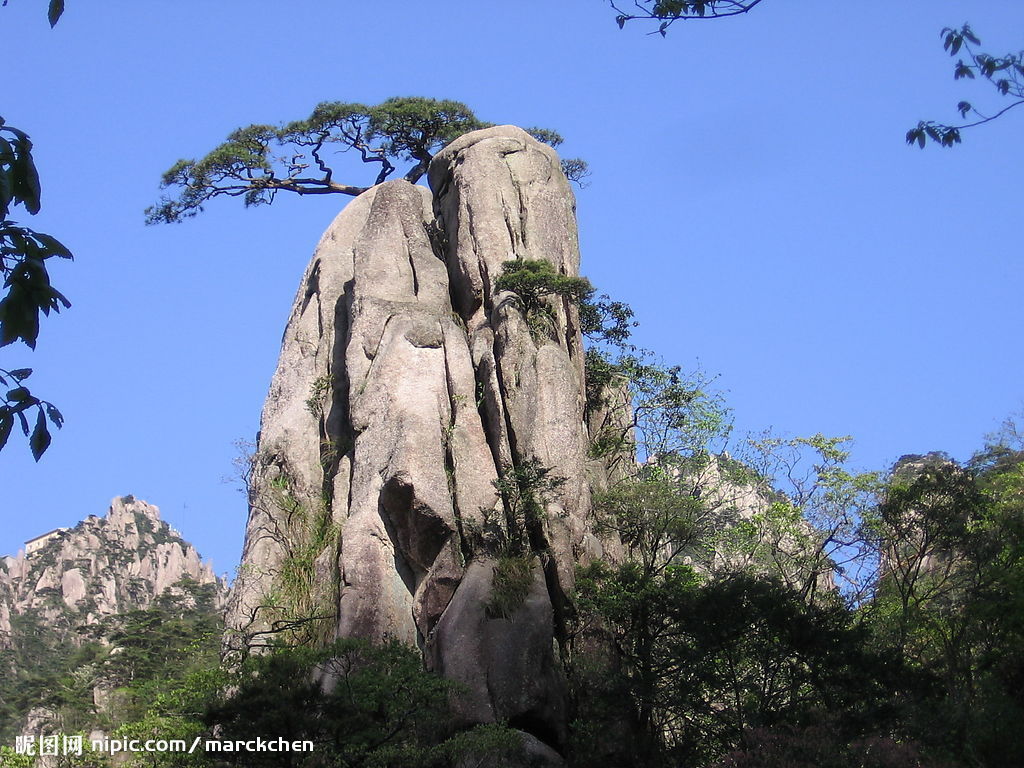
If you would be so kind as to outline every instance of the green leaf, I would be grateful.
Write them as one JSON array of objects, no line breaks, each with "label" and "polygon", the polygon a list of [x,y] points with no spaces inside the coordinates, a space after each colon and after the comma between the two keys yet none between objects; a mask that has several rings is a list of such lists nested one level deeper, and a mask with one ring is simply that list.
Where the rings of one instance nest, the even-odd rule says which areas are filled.
[{"label": "green leaf", "polygon": [[7,391],[6,398],[7,400],[13,402],[20,402],[26,400],[31,396],[29,390],[23,386]]},{"label": "green leaf", "polygon": [[47,402],[45,406],[47,415],[51,421],[58,429],[62,428],[64,422],[64,418],[61,413],[56,407]]},{"label": "green leaf", "polygon": [[14,422],[13,414],[5,407],[0,407],[0,449],[2,449],[6,443],[12,430]]},{"label": "green leaf", "polygon": [[9,375],[19,382],[23,381],[30,377],[33,372],[32,369],[25,368],[23,369],[17,369],[9,371]]},{"label": "green leaf", "polygon": [[64,11],[64,0],[50,0],[48,11],[48,18],[51,28],[57,23]]},{"label": "green leaf", "polygon": [[30,447],[33,457],[37,462],[50,445],[51,437],[46,426],[46,418],[44,412],[40,409],[37,416],[36,424],[29,441]]},{"label": "green leaf", "polygon": [[41,191],[38,173],[31,155],[27,148],[23,148],[13,167],[15,173],[16,197],[31,215],[36,215],[40,209],[40,197]]},{"label": "green leaf", "polygon": [[73,256],[69,249],[52,236],[34,231],[33,235],[36,241],[40,243],[47,255],[52,255],[68,259],[73,259]]},{"label": "green leaf", "polygon": [[973,79],[976,77],[970,67],[961,60],[958,61],[954,71],[954,79],[960,79],[964,78]]}]

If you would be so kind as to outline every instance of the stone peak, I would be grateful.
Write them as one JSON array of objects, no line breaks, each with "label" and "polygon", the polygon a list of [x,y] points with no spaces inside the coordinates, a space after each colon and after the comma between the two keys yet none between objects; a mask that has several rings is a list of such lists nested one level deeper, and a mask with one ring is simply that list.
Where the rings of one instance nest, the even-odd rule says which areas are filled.
[{"label": "stone peak", "polygon": [[114,497],[111,501],[107,514],[107,519],[112,519],[127,514],[141,514],[155,522],[160,520],[160,512],[158,507],[150,504],[129,494],[127,495]]}]

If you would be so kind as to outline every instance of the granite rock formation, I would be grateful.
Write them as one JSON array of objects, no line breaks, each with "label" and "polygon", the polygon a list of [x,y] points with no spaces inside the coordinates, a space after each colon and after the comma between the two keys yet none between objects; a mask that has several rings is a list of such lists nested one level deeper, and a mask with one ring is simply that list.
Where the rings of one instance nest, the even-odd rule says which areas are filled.
[{"label": "granite rock formation", "polygon": [[[263,415],[250,483],[250,515],[240,572],[228,607],[229,643],[254,645],[267,635],[319,621],[322,637],[397,638],[420,647],[428,667],[462,683],[468,691],[455,705],[465,723],[506,721],[528,733],[538,755],[563,748],[566,706],[559,658],[575,565],[601,555],[604,547],[589,525],[591,486],[604,470],[586,457],[589,441],[584,392],[584,358],[577,308],[568,301],[549,299],[547,330],[531,328],[519,298],[494,286],[507,260],[548,260],[560,274],[576,276],[579,264],[573,197],[554,151],[513,126],[501,126],[466,134],[435,156],[429,172],[431,191],[400,180],[386,182],[359,196],[338,215],[318,244],[296,297]],[[528,466],[545,468],[560,482],[534,500],[543,511],[524,522],[520,506],[495,484]],[[513,554],[528,563],[529,575],[520,600],[502,615],[490,610],[499,563]],[[510,526],[529,528],[527,547],[512,552]]]}]

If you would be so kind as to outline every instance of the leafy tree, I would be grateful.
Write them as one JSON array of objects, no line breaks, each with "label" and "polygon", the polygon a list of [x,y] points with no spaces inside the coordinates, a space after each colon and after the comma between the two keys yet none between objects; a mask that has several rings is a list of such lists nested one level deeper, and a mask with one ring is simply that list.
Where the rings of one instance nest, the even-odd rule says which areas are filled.
[{"label": "leafy tree", "polygon": [[[986,512],[986,501],[971,473],[943,455],[935,454],[925,457],[904,457],[891,478],[874,524],[878,528],[882,557],[882,571],[878,599],[891,613],[890,623],[898,648],[916,657],[914,631],[925,629],[927,609],[932,609],[961,618],[960,603],[964,591],[974,585],[979,574],[974,566],[993,553],[987,551],[995,542],[979,535],[981,522]],[[930,646],[934,636],[918,638],[923,646]]]},{"label": "leafy tree", "polygon": [[644,467],[637,477],[625,479],[606,492],[595,495],[594,500],[596,530],[604,534],[614,534],[624,545],[628,559],[639,568],[644,578],[653,578],[694,555],[702,536],[706,536],[706,505],[679,481],[665,476],[656,466]]},{"label": "leafy tree", "polygon": [[557,273],[552,262],[544,260],[511,260],[503,263],[503,272],[494,285],[496,290],[507,290],[516,293],[528,312],[541,310],[545,298],[552,296],[560,296],[578,305],[590,297],[595,289],[586,278],[569,276]]},{"label": "leafy tree", "polygon": [[631,562],[614,569],[600,563],[581,572],[579,581],[581,613],[599,617],[612,635],[618,655],[617,668],[606,669],[604,675],[620,674],[633,707],[637,730],[637,766],[704,764],[746,744],[751,730],[783,724],[808,725],[835,715],[845,722],[843,738],[853,739],[879,722],[890,692],[890,661],[869,651],[864,630],[841,602],[813,604],[778,581],[739,573],[705,580],[685,565],[668,566],[652,577],[637,563]]},{"label": "leafy tree", "polygon": [[964,466],[941,455],[909,458],[896,467],[874,521],[883,551],[883,566],[876,597],[867,610],[879,643],[890,645],[903,655],[914,669],[935,679],[936,686],[914,698],[911,720],[921,738],[941,754],[970,765],[997,766],[1019,764],[1024,758],[1024,743],[1004,737],[1024,715],[1024,655],[1020,650],[1024,645],[1024,452],[1004,444],[991,444]]},{"label": "leafy tree", "polygon": [[77,651],[63,642],[61,636],[50,622],[44,622],[36,613],[11,614],[11,645],[0,650],[0,741],[9,744],[17,733],[16,729],[22,718],[34,706],[45,706],[52,709],[71,703],[74,708],[81,703],[86,711],[91,708],[91,698],[86,705],[81,697],[69,695],[71,686],[62,683],[62,678],[71,671],[89,663],[96,648],[82,648]]},{"label": "leafy tree", "polygon": [[502,500],[501,521],[485,516],[483,527],[470,526],[470,533],[476,539],[475,546],[497,555],[490,599],[485,607],[490,616],[508,618],[526,601],[533,580],[533,570],[537,554],[544,552],[548,544],[544,528],[547,517],[545,505],[553,494],[567,482],[565,477],[553,474],[553,468],[544,466],[535,456],[514,464],[504,464],[500,477],[492,483]]},{"label": "leafy tree", "polygon": [[[164,175],[160,187],[176,189],[176,196],[166,196],[146,211],[147,223],[177,222],[201,212],[205,203],[218,196],[241,197],[246,206],[270,204],[281,190],[302,195],[325,194],[359,195],[370,187],[345,183],[335,180],[334,156],[355,151],[362,162],[378,168],[373,184],[384,182],[396,169],[395,163],[412,163],[403,178],[415,184],[424,174],[435,152],[462,134],[491,125],[478,119],[466,105],[456,101],[400,96],[373,106],[355,103],[325,102],[319,104],[308,118],[278,126],[253,125],[233,131],[224,142],[200,160],[179,160]],[[586,172],[585,162],[578,160],[566,161],[565,169],[578,181]],[[563,140],[556,132],[532,128],[533,135],[556,146]]]},{"label": "leafy tree", "polygon": [[[686,372],[679,366],[667,366],[645,351],[630,348],[614,359],[599,347],[590,347],[586,358],[587,402],[590,410],[602,408],[610,411],[605,426],[596,437],[590,453],[595,456],[636,455],[641,461],[680,466],[698,457],[706,456],[714,444],[725,440],[730,430],[729,413],[720,394],[711,389],[713,380],[700,371]],[[627,397],[609,397],[616,387],[624,389]]]},{"label": "leafy tree", "polygon": [[[739,460],[718,461],[726,473],[726,487],[735,486],[753,489],[764,501],[762,508],[728,526],[722,525],[713,547],[731,568],[772,575],[813,601],[822,589],[829,592],[835,584],[852,607],[868,601],[877,578],[878,556],[876,536],[864,526],[865,516],[875,507],[881,482],[877,472],[854,473],[848,466],[851,437],[827,437],[819,433],[810,437],[782,438],[768,434],[748,439]],[[705,495],[716,496],[713,487]]]},{"label": "leafy tree", "polygon": [[[20,340],[34,350],[38,338],[40,315],[70,307],[68,300],[51,285],[46,263],[52,257],[71,259],[72,253],[52,236],[23,227],[9,219],[11,207],[20,205],[32,216],[40,210],[40,183],[32,156],[32,143],[26,133],[7,124],[0,117],[0,274],[6,292],[0,300],[0,347]],[[46,419],[59,429],[64,418],[53,404],[32,394],[24,384],[32,373],[31,369],[0,370],[0,385],[6,393],[0,396],[0,451],[5,446],[17,420],[29,442],[30,451],[37,462],[51,442]],[[34,427],[30,429],[28,414],[35,412]]]},{"label": "leafy tree", "polygon": [[962,118],[969,121],[956,125],[943,124],[932,121],[920,121],[916,127],[906,133],[906,142],[911,145],[916,144],[923,149],[929,141],[945,147],[951,147],[961,142],[961,131],[993,121],[1012,109],[1024,103],[1024,51],[997,56],[975,49],[982,43],[967,23],[958,29],[948,28],[942,29],[943,47],[954,58],[963,51],[967,58],[958,58],[953,73],[956,80],[967,79],[985,81],[998,95],[1010,101],[999,108],[982,112],[966,99],[958,103],[957,110]]},{"label": "leafy tree", "polygon": [[611,345],[620,349],[633,349],[628,343],[631,334],[631,329],[637,325],[632,308],[624,302],[612,300],[606,293],[595,298],[591,293],[582,300],[579,307],[582,334],[596,344],[601,343]]},{"label": "leafy tree", "polygon": [[651,353],[630,343],[632,328],[636,327],[633,310],[626,303],[612,300],[606,294],[595,298],[592,290],[579,300],[579,314],[582,333],[590,343],[585,351],[585,395],[589,417],[600,416],[600,421],[592,424],[591,458],[603,458],[619,471],[631,475],[637,474],[634,458],[659,464],[664,468],[674,464],[677,475],[681,465],[705,458],[714,444],[725,441],[731,429],[728,411],[720,394],[711,389],[712,380],[700,371],[684,372],[680,366],[666,366]]}]

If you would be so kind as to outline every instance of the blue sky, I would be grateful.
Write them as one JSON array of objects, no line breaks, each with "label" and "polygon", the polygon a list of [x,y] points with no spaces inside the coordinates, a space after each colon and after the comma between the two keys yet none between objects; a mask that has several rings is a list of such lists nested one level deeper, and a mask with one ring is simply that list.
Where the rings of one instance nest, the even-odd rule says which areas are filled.
[{"label": "blue sky", "polygon": [[59,405],[68,422],[38,466],[16,437],[0,455],[0,552],[14,552],[27,537],[105,510],[112,496],[130,493],[154,503],[223,572],[235,568],[247,510],[231,474],[236,440],[253,438],[297,282],[320,234],[348,198],[280,199],[273,207],[244,210],[236,201],[216,201],[200,217],[178,226],[145,227],[142,210],[157,199],[159,175],[179,157],[200,156],[240,125],[300,119],[322,100],[377,102],[394,95],[461,99],[484,120],[551,127],[566,136],[565,153],[587,158],[594,174],[577,198],[584,272],[603,290],[633,305],[640,321],[637,340],[669,361],[715,374],[736,417],[737,430],[855,435],[854,462],[863,469],[883,468],[904,453],[944,450],[964,459],[1003,418],[1022,406],[1019,174],[1024,154],[1018,114],[968,133],[956,150],[907,148],[902,135],[922,117],[951,121],[961,97],[983,105],[984,90],[953,81],[938,31],[969,20],[989,51],[1001,53],[1024,45],[1024,5],[1009,1],[906,0],[869,16],[863,4],[768,1],[744,18],[676,25],[665,40],[638,25],[620,31],[600,0],[364,3],[246,0],[155,2],[70,0],[62,22],[49,30],[43,0],[13,0],[0,14],[7,58],[0,115],[31,134],[43,183],[43,211],[27,224],[63,239],[77,260],[53,266],[53,281],[73,302],[72,310],[44,322],[38,350],[0,349],[0,368],[34,367],[33,390]]}]

